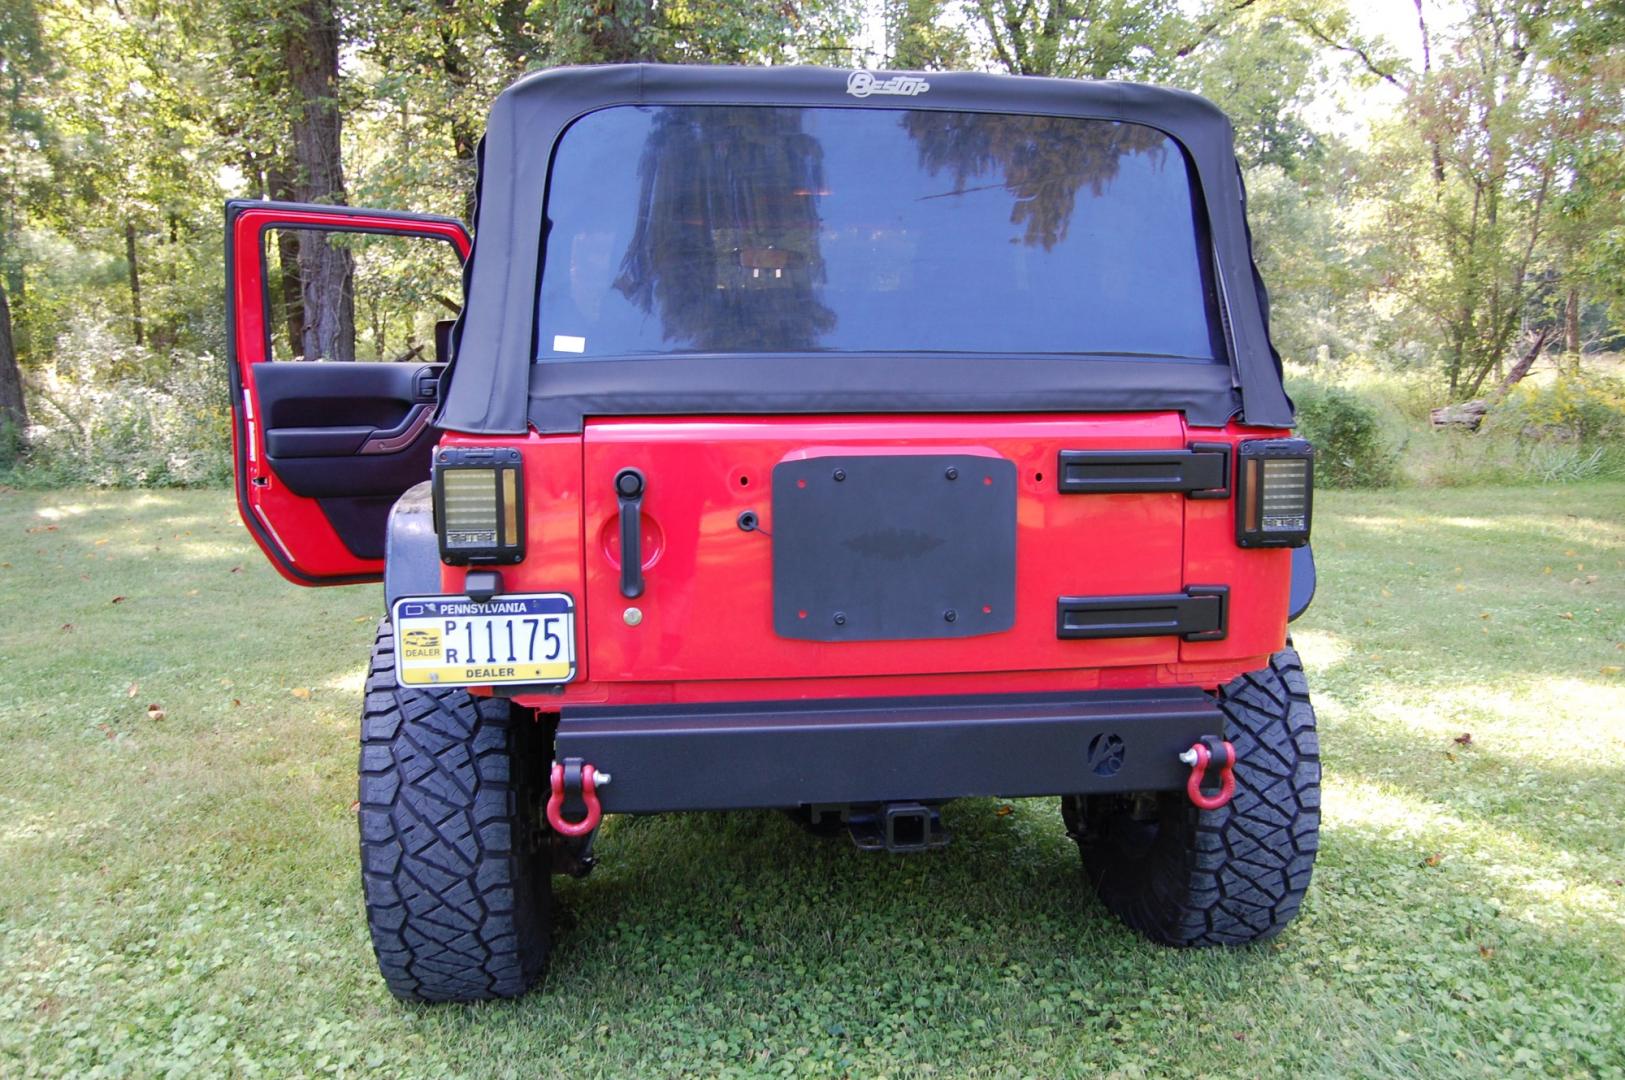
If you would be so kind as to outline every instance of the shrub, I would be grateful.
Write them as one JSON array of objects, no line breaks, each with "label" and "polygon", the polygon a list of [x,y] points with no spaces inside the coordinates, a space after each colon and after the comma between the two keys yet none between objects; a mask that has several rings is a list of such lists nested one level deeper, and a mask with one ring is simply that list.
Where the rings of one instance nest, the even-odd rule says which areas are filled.
[{"label": "shrub", "polygon": [[1525,440],[1556,440],[1589,447],[1625,438],[1625,384],[1616,379],[1567,373],[1544,385],[1521,384],[1490,414],[1489,423],[1494,430],[1512,433]]},{"label": "shrub", "polygon": [[27,390],[31,416],[20,459],[7,471],[7,482],[32,486],[86,485],[108,487],[202,486],[228,483],[231,475],[228,388],[224,362],[206,354],[176,353],[160,360],[144,350],[112,344],[93,327],[65,336],[56,365],[29,373]]},{"label": "shrub", "polygon": [[1313,444],[1316,452],[1315,473],[1316,484],[1331,487],[1389,487],[1395,482],[1397,453],[1384,432],[1377,408],[1347,390],[1310,383],[1292,387],[1297,408],[1299,434]]}]

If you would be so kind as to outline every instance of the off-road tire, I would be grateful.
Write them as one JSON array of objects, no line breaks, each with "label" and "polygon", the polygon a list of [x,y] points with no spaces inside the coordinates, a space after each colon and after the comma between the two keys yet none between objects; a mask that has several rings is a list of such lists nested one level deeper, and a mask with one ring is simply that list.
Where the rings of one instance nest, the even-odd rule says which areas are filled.
[{"label": "off-road tire", "polygon": [[535,721],[502,699],[474,697],[462,689],[408,690],[396,685],[393,636],[385,619],[374,644],[366,687],[360,760],[360,840],[364,898],[376,960],[392,994],[406,1001],[470,1001],[520,995],[543,974],[548,953],[551,907],[549,866],[537,824],[539,775],[547,759]]},{"label": "off-road tire", "polygon": [[1270,939],[1296,916],[1309,883],[1318,844],[1321,769],[1314,714],[1300,660],[1291,648],[1275,654],[1266,668],[1236,678],[1218,693],[1227,735],[1237,753],[1235,796],[1227,806],[1210,811],[1196,809],[1183,790],[1147,796],[1090,796],[1063,800],[1063,814],[1081,849],[1085,871],[1105,906],[1131,927],[1158,942],[1181,946],[1237,945]]}]

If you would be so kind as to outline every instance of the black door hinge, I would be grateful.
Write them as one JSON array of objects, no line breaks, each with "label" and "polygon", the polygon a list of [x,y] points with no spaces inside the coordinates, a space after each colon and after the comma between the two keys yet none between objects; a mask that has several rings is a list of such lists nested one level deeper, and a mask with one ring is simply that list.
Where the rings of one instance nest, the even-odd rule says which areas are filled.
[{"label": "black door hinge", "polygon": [[1057,491],[1063,494],[1163,492],[1183,492],[1194,499],[1222,499],[1230,496],[1231,455],[1229,443],[1192,442],[1186,449],[1146,451],[1085,451],[1065,450],[1059,451]]}]

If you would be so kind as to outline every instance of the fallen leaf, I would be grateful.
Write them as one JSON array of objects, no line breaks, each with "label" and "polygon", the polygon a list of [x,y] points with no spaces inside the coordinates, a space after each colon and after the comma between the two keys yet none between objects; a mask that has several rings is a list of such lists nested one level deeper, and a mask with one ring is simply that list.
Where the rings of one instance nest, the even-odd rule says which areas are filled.
[{"label": "fallen leaf", "polygon": [[1481,620],[1487,620],[1492,617],[1491,612],[1487,611],[1483,611],[1479,616]]},{"label": "fallen leaf", "polygon": [[360,804],[359,800],[355,800],[350,804],[349,811],[353,814],[359,812]]},{"label": "fallen leaf", "polygon": [[1445,756],[1447,760],[1453,763],[1458,760],[1454,752],[1446,751],[1444,756]]},{"label": "fallen leaf", "polygon": [[100,546],[108,544],[111,540],[108,538],[101,538],[94,541],[95,546]]},{"label": "fallen leaf", "polygon": [[1465,585],[1461,583],[1457,583],[1455,587],[1455,591],[1460,592],[1465,592]]},{"label": "fallen leaf", "polygon": [[1622,668],[1618,665],[1604,665],[1599,669],[1601,674],[1608,676],[1620,675]]},{"label": "fallen leaf", "polygon": [[126,690],[127,697],[133,698],[138,695],[139,689],[139,683],[133,681]]},{"label": "fallen leaf", "polygon": [[292,695],[302,700],[311,698],[311,690],[304,687],[296,687],[291,690]]},{"label": "fallen leaf", "polygon": [[199,595],[200,589],[190,589],[185,595],[191,596],[195,596]]},{"label": "fallen leaf", "polygon": [[109,725],[105,723],[99,723],[97,726],[103,733],[107,739],[112,739],[116,737],[116,731]]},{"label": "fallen leaf", "polygon": [[152,721],[162,721],[166,719],[166,712],[161,706],[155,703],[150,703],[147,707],[146,712],[148,719]]},{"label": "fallen leaf", "polygon": [[233,574],[240,573],[243,567],[239,565],[231,568],[229,572]]},{"label": "fallen leaf", "polygon": [[1481,957],[1488,959],[1493,958],[1495,951],[1493,947],[1480,944],[1478,947]]},{"label": "fallen leaf", "polygon": [[74,624],[70,623],[65,623],[59,628],[63,632],[71,632],[74,628]]},{"label": "fallen leaf", "polygon": [[242,704],[241,699],[233,698],[231,702],[231,707],[240,707]]},{"label": "fallen leaf", "polygon": [[1443,857],[1442,853],[1436,852],[1427,856],[1424,860],[1424,864],[1429,867],[1437,867],[1441,862]]},{"label": "fallen leaf", "polygon": [[1463,747],[1470,747],[1473,743],[1473,738],[1470,732],[1464,732],[1453,739],[1456,744]]},{"label": "fallen leaf", "polygon": [[1388,598],[1392,596],[1392,593],[1388,589],[1384,588],[1380,590],[1381,597]]},{"label": "fallen leaf", "polygon": [[1013,811],[1013,807],[1007,804],[998,807],[996,811],[996,815],[1002,817],[1010,815]]},{"label": "fallen leaf", "polygon": [[111,599],[110,604],[119,604],[125,601],[126,597],[122,595],[117,595]]},{"label": "fallen leaf", "polygon": [[1559,614],[1559,618],[1572,621],[1575,615],[1571,612],[1564,612]]},{"label": "fallen leaf", "polygon": [[1549,575],[1552,573],[1552,569],[1549,565],[1543,568],[1543,574]]}]

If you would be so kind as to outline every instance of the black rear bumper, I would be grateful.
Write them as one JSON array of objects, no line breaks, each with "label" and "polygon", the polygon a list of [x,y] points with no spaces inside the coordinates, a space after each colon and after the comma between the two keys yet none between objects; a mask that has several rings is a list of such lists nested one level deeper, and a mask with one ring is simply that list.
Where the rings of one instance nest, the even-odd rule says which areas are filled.
[{"label": "black rear bumper", "polygon": [[1202,735],[1222,734],[1222,716],[1212,696],[1194,688],[1080,693],[624,707],[566,707],[561,713],[555,744],[556,759],[579,758],[612,778],[598,793],[604,811],[628,813],[939,800],[971,796],[1020,796],[1178,789],[1190,771],[1176,758]]}]

